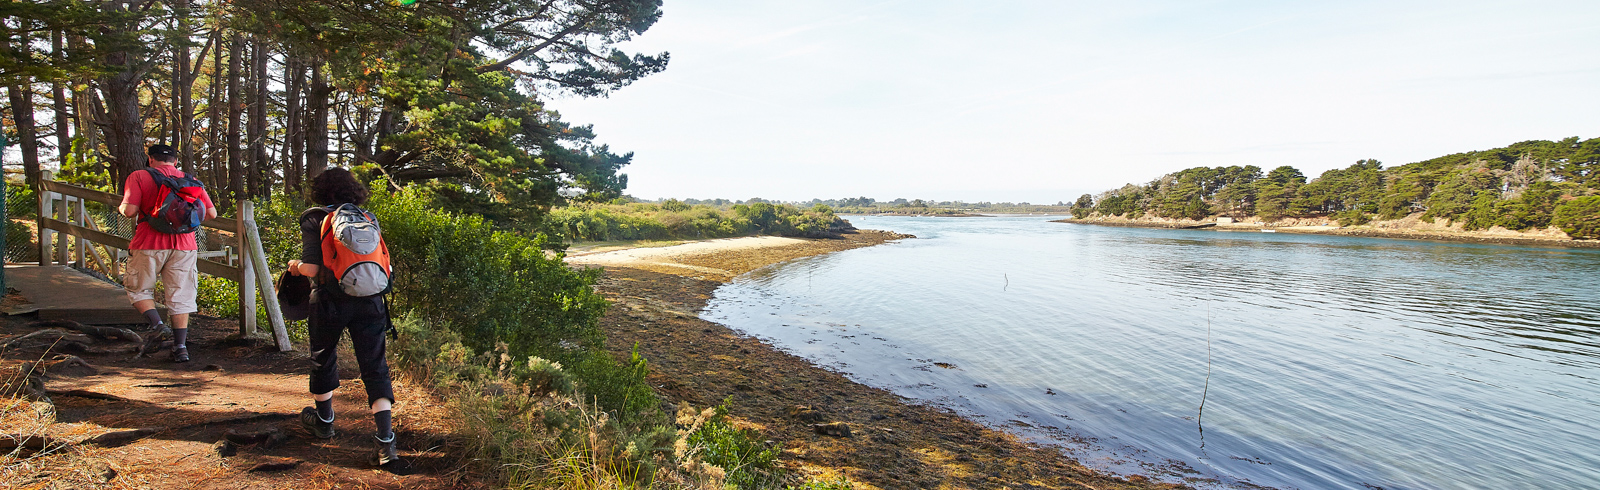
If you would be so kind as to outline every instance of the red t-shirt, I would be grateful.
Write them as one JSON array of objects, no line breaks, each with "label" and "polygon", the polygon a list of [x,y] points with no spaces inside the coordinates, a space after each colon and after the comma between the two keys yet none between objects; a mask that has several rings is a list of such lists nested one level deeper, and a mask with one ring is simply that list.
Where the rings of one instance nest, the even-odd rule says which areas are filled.
[{"label": "red t-shirt", "polygon": [[[167,234],[154,230],[147,222],[139,222],[136,227],[133,238],[129,246],[130,250],[197,250],[195,233],[175,234]],[[138,204],[141,215],[151,210],[160,206],[159,197],[159,186],[145,170],[141,169],[132,173],[125,182],[123,204]],[[184,173],[172,165],[162,165],[152,160],[151,168],[171,177],[182,177]],[[202,189],[199,197],[208,209],[215,208],[208,194]]]}]

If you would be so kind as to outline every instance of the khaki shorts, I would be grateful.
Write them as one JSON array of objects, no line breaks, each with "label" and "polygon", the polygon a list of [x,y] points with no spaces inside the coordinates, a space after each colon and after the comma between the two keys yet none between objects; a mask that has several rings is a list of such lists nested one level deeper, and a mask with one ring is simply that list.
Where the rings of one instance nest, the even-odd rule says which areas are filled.
[{"label": "khaki shorts", "polygon": [[158,276],[165,289],[165,304],[168,308],[168,314],[184,314],[198,312],[197,299],[198,275],[196,250],[130,250],[127,273],[122,280],[130,302],[155,299],[154,290]]}]

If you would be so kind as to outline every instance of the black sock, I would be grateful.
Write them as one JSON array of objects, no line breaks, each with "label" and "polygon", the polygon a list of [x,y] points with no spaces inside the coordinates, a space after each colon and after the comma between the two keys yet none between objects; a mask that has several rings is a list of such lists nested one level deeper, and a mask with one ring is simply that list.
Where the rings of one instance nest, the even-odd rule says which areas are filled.
[{"label": "black sock", "polygon": [[318,417],[325,422],[332,422],[335,416],[332,405],[332,397],[327,400],[314,400]]},{"label": "black sock", "polygon": [[173,329],[174,343],[174,349],[185,347],[188,333],[188,329],[186,328]]},{"label": "black sock", "polygon": [[373,414],[374,422],[377,428],[377,440],[384,442],[388,442],[394,440],[394,435],[392,429],[392,412],[388,410],[377,412]]},{"label": "black sock", "polygon": [[142,312],[152,328],[155,328],[163,323],[162,319],[158,310],[154,308]]}]

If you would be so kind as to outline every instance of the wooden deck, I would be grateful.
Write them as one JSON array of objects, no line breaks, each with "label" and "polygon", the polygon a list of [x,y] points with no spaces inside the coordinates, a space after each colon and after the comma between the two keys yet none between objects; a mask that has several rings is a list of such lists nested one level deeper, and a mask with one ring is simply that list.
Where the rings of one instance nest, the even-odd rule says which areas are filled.
[{"label": "wooden deck", "polygon": [[[122,287],[62,265],[43,266],[25,265],[6,265],[6,285],[19,291],[28,303],[6,305],[4,313],[13,315],[37,312],[39,320],[70,320],[85,324],[145,324],[145,318],[132,307]],[[165,313],[165,307],[158,305],[158,309]]]}]

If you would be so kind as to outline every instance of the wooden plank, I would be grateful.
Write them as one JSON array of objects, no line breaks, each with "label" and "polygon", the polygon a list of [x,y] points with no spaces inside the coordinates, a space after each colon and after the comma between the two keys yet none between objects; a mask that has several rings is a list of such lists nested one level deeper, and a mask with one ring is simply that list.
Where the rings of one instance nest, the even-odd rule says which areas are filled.
[{"label": "wooden plank", "polygon": [[202,225],[206,227],[218,229],[234,233],[238,233],[238,226],[233,222],[233,218],[220,217],[203,221]]},{"label": "wooden plank", "polygon": [[62,183],[50,180],[41,180],[40,183],[43,187],[46,190],[106,204],[115,207],[119,206],[122,200],[122,196],[92,189],[85,188]]},{"label": "wooden plank", "polygon": [[237,268],[224,264],[204,259],[197,259],[198,268],[200,272],[227,279],[237,282],[241,280],[242,272]]},{"label": "wooden plank", "polygon": [[108,245],[122,249],[128,249],[131,241],[126,238],[50,218],[39,218],[41,229],[48,229],[70,234],[98,243]]}]

